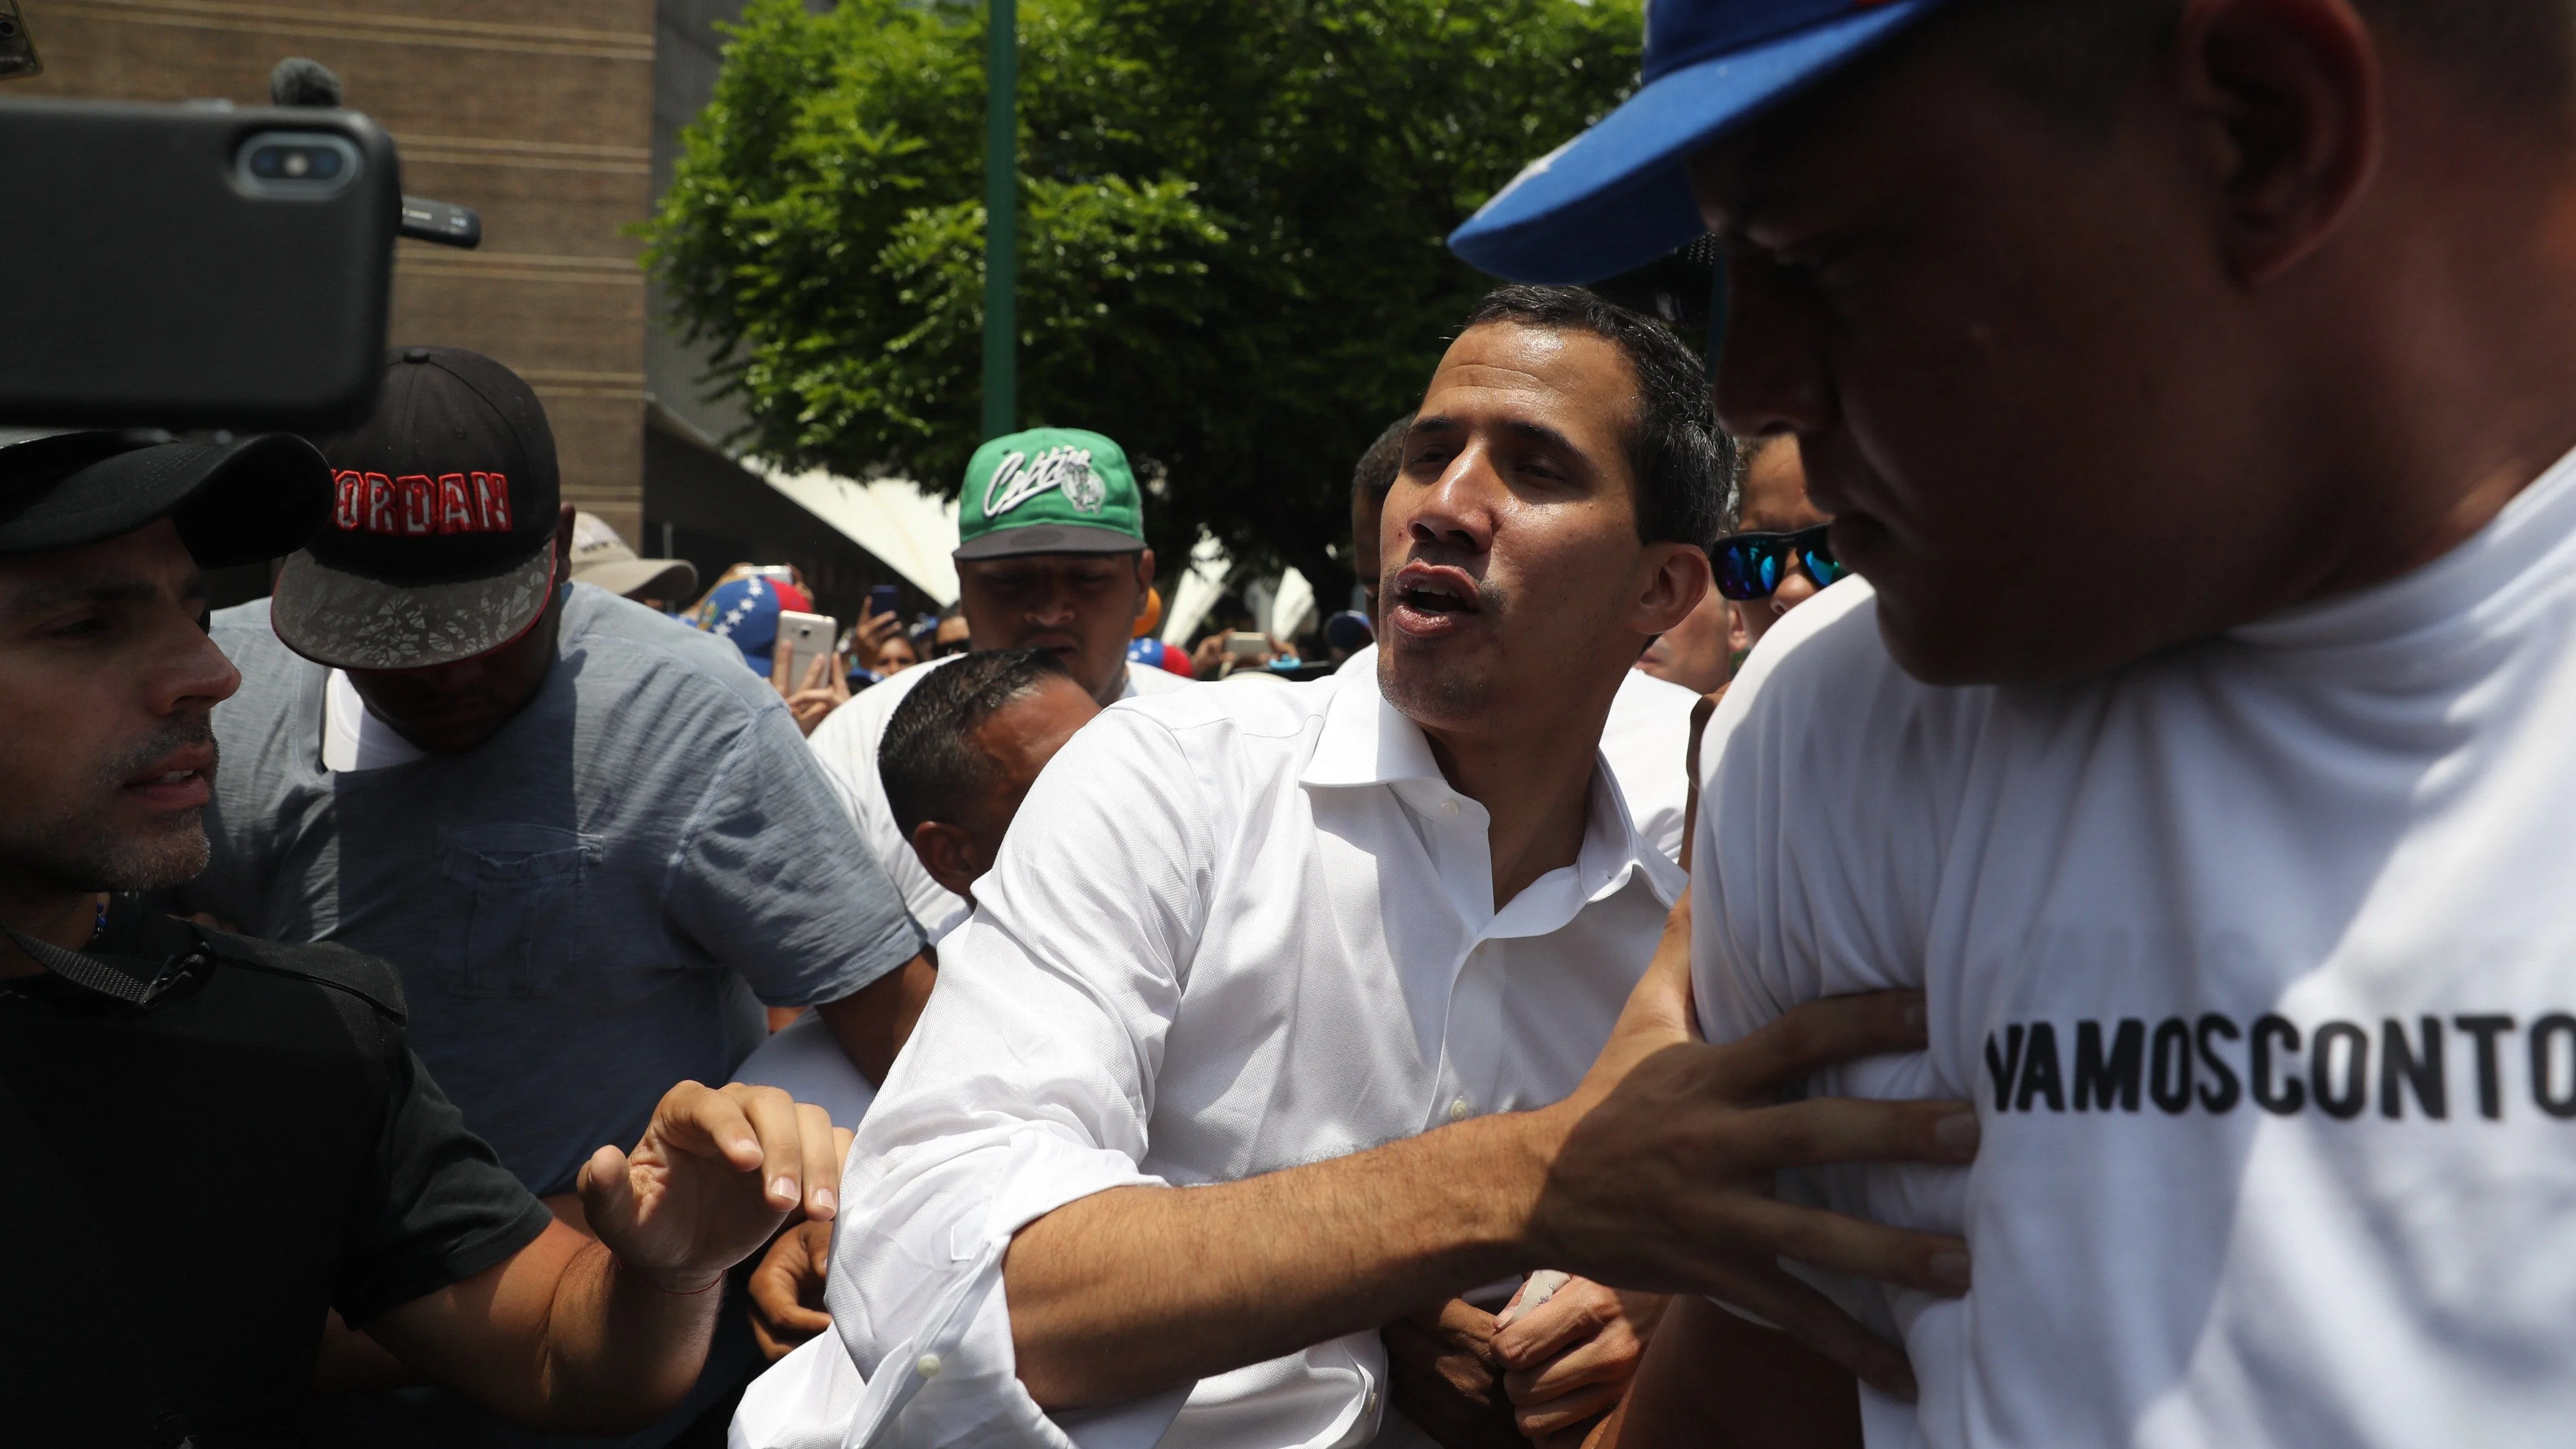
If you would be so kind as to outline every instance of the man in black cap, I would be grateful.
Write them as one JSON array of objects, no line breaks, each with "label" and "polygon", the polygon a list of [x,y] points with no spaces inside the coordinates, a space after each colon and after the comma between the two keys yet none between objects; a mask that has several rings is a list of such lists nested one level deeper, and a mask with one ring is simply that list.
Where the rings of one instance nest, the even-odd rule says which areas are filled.
[{"label": "man in black cap", "polygon": [[[534,393],[502,364],[460,349],[409,346],[391,355],[376,412],[355,431],[321,440],[334,491],[326,525],[280,569],[273,597],[216,616],[213,634],[246,676],[241,694],[214,712],[212,727],[232,758],[208,812],[212,864],[179,894],[184,906],[283,941],[338,940],[402,969],[416,1049],[507,1169],[566,1213],[580,1166],[595,1142],[628,1140],[671,1080],[722,1081],[767,1033],[762,1007],[815,1007],[864,1074],[881,1078],[932,976],[917,928],[845,816],[781,701],[727,643],[588,585],[566,583],[574,512],[560,502],[553,436]],[[449,1419],[453,1404],[381,1409],[413,1427]],[[486,1439],[490,1425],[466,1418],[430,1437]]]},{"label": "man in black cap", "polygon": [[326,1309],[336,1307],[427,1375],[520,1422],[599,1430],[659,1412],[681,1396],[704,1358],[722,1276],[800,1204],[828,1218],[836,1152],[827,1120],[776,1092],[682,1084],[663,1097],[631,1156],[608,1146],[587,1157],[578,1190],[596,1241],[559,1225],[470,1132],[407,1046],[402,988],[392,968],[337,945],[276,946],[152,914],[132,894],[185,880],[207,859],[201,820],[217,770],[210,713],[241,681],[206,633],[204,568],[283,554],[311,532],[326,505],[328,474],[310,445],[287,435],[140,447],[114,433],[0,434],[0,1160],[8,1163],[0,1203],[0,1419],[13,1443],[223,1446],[297,1443]]}]

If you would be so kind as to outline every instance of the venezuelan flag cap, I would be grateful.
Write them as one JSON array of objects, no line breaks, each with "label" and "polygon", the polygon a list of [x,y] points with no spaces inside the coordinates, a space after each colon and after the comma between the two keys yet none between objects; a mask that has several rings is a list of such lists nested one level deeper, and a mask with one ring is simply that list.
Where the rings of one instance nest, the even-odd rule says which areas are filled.
[{"label": "venezuelan flag cap", "polygon": [[1481,270],[1524,283],[1577,284],[1629,272],[1705,233],[1685,176],[1686,158],[1736,127],[1874,49],[1941,4],[1943,0],[1649,0],[1641,87],[1618,109],[1572,141],[1533,162],[1449,238],[1453,251]]}]

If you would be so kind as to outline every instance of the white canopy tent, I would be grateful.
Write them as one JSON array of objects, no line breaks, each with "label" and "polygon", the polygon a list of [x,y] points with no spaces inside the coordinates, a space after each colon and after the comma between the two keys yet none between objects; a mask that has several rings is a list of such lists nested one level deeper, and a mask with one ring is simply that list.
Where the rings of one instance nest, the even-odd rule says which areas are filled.
[{"label": "white canopy tent", "polygon": [[873,554],[943,605],[955,603],[960,592],[952,555],[959,543],[957,502],[925,496],[909,479],[889,478],[862,483],[820,471],[787,474],[744,459],[774,489]]}]

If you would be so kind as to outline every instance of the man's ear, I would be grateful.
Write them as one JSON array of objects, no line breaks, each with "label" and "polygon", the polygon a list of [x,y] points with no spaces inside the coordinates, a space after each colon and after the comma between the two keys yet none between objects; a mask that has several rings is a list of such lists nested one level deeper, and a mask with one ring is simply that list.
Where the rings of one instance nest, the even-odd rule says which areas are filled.
[{"label": "man's ear", "polygon": [[570,560],[576,517],[576,507],[567,502],[561,506],[555,540],[555,570],[557,583],[568,581],[570,576]]},{"label": "man's ear", "polygon": [[914,827],[911,838],[912,847],[928,872],[941,887],[961,897],[971,896],[972,883],[983,873],[985,864],[971,834],[963,826],[941,821],[922,821]]},{"label": "man's ear", "polygon": [[2203,148],[2219,188],[2221,245],[2238,282],[2250,285],[2269,281],[2324,245],[2364,191],[2384,146],[2385,100],[2380,61],[2366,23],[2342,0],[2218,0],[2184,7],[2174,51],[2184,103],[2198,113],[2208,144]]},{"label": "man's ear", "polygon": [[1643,590],[1630,614],[1630,627],[1647,636],[1661,635],[1679,626],[1692,612],[1713,585],[1711,567],[1706,553],[1689,544],[1665,542],[1647,545],[1644,561],[1648,569]]},{"label": "man's ear", "polygon": [[1156,572],[1155,568],[1156,560],[1154,552],[1150,547],[1140,551],[1136,558],[1136,581],[1137,589],[1135,618],[1142,618],[1146,610]]}]

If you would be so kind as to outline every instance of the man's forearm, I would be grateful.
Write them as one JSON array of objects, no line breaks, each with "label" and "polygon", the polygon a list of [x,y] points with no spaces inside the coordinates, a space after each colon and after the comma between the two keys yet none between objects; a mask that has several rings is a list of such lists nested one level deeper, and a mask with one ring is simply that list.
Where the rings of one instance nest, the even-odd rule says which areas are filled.
[{"label": "man's forearm", "polygon": [[421,1375],[524,1427],[603,1434],[640,1428],[673,1407],[692,1385],[705,1359],[722,1293],[721,1281],[695,1294],[667,1293],[619,1263],[605,1246],[559,1223],[512,1258],[468,1279],[395,1309],[367,1325],[367,1332]]},{"label": "man's forearm", "polygon": [[695,1292],[674,1292],[655,1286],[642,1272],[620,1263],[606,1247],[592,1241],[568,1264],[556,1292],[547,1332],[548,1419],[555,1427],[642,1428],[679,1403],[703,1369],[723,1295],[723,1278]]},{"label": "man's forearm", "polygon": [[919,1019],[937,979],[934,955],[926,951],[847,998],[818,1005],[817,1012],[851,1061],[871,1086],[880,1086]]},{"label": "man's forearm", "polygon": [[1007,1252],[1004,1281],[1019,1377],[1040,1406],[1061,1409],[1117,1402],[1362,1331],[1520,1267],[1522,1237],[1561,1131],[1551,1111],[1485,1118],[1336,1160],[1207,1188],[1117,1188],[1066,1205],[1023,1228]]}]

